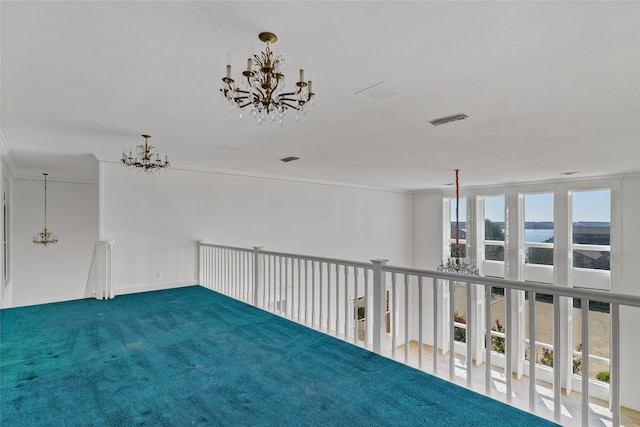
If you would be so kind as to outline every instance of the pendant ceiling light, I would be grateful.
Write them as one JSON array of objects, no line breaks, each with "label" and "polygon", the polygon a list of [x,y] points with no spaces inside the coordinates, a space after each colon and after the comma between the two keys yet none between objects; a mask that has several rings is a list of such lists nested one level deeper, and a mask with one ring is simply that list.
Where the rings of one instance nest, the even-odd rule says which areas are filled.
[{"label": "pendant ceiling light", "polygon": [[121,161],[124,166],[130,169],[152,173],[167,169],[171,166],[166,155],[164,161],[161,158],[159,153],[154,153],[154,147],[148,143],[149,135],[141,135],[145,140],[144,144],[138,145],[135,154],[130,150],[127,154],[126,149],[122,154]]},{"label": "pendant ceiling light", "polygon": [[438,271],[462,274],[475,275],[479,274],[478,268],[473,263],[472,264],[467,256],[463,257],[463,253],[462,248],[459,242],[459,235],[460,231],[459,226],[459,169],[455,169],[456,201],[456,207],[455,211],[456,215],[455,240],[455,245],[452,245],[450,257],[446,263],[442,262],[438,267]]},{"label": "pendant ceiling light", "polygon": [[241,87],[236,86],[235,82],[231,77],[231,64],[226,65],[226,76],[222,78],[223,83],[220,92],[222,99],[228,102],[230,110],[238,110],[241,118],[246,110],[261,124],[269,119],[282,125],[289,109],[296,110],[296,120],[300,120],[300,115],[306,115],[309,105],[314,105],[315,95],[312,90],[312,81],[305,82],[303,69],[299,69],[299,81],[295,82],[296,87],[293,91],[285,92],[285,60],[279,55],[275,56],[269,45],[277,41],[277,36],[269,32],[263,32],[259,34],[259,39],[267,45],[265,51],[247,59],[247,68],[242,73],[243,77]]},{"label": "pendant ceiling light", "polygon": [[47,179],[48,173],[43,173],[44,177],[44,227],[43,231],[35,235],[33,239],[33,244],[41,244],[45,246],[45,247],[50,244],[54,244],[58,242],[57,236],[47,230]]}]

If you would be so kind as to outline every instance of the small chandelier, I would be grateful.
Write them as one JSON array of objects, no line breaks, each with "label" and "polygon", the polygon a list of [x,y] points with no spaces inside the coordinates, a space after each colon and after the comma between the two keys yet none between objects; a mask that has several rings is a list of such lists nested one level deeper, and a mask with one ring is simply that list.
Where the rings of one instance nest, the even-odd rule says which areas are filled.
[{"label": "small chandelier", "polygon": [[462,258],[462,249],[459,243],[459,169],[455,169],[456,184],[456,212],[455,245],[451,249],[451,255],[445,264],[442,260],[438,267],[438,271],[461,274],[472,275],[479,275],[479,271],[477,267],[471,263],[468,257]]},{"label": "small chandelier", "polygon": [[44,227],[43,231],[35,235],[33,239],[33,244],[41,244],[45,246],[45,247],[50,244],[54,244],[58,242],[57,236],[47,230],[47,177],[48,173],[43,173],[44,177]]},{"label": "small chandelier", "polygon": [[245,77],[241,88],[237,87],[231,76],[231,64],[226,65],[226,76],[222,78],[221,99],[228,101],[230,111],[238,109],[241,119],[243,115],[243,111],[247,106],[249,112],[260,124],[270,118],[274,123],[277,119],[281,126],[289,108],[296,110],[296,121],[300,120],[300,114],[305,115],[308,110],[308,105],[314,105],[315,95],[312,90],[312,81],[304,82],[304,69],[299,70],[299,79],[293,92],[285,92],[285,77],[283,73],[285,69],[285,60],[279,55],[275,57],[269,46],[277,41],[277,36],[269,32],[263,32],[259,34],[259,39],[267,45],[265,51],[260,54],[248,58],[246,70],[241,73]]},{"label": "small chandelier", "polygon": [[155,147],[148,144],[148,139],[152,136],[146,135],[141,135],[145,140],[144,145],[137,145],[137,151],[134,156],[131,150],[129,152],[123,151],[121,161],[124,166],[131,169],[141,170],[150,173],[157,172],[161,170],[167,169],[171,166],[167,155],[164,160],[162,160],[159,153],[154,154],[153,151]]}]

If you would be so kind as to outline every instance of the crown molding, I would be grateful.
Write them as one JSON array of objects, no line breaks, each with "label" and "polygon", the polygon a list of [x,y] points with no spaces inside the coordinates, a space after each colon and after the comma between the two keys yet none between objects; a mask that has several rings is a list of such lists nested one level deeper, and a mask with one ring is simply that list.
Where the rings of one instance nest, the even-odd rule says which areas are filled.
[{"label": "crown molding", "polygon": [[0,155],[8,168],[9,172],[12,177],[17,177],[17,172],[14,160],[10,150],[3,135],[2,130],[0,130]]},{"label": "crown molding", "polygon": [[[349,188],[372,191],[402,194],[411,194],[411,191],[398,189],[360,185],[330,181],[307,179],[285,176],[267,174],[255,173],[243,171],[201,167],[180,165],[176,166],[172,164],[169,170],[162,173],[171,173],[172,170],[177,171],[203,173],[251,178],[309,184],[345,188]],[[111,164],[121,166],[120,160],[113,160],[113,158],[101,158],[94,155],[100,163]]]}]

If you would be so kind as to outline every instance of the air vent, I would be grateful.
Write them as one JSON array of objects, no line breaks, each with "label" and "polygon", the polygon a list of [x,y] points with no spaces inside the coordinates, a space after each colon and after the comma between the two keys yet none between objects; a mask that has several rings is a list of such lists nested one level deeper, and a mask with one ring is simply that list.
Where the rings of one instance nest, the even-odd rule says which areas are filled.
[{"label": "air vent", "polygon": [[431,125],[437,126],[451,122],[465,119],[468,117],[466,114],[460,113],[458,114],[457,114],[440,118],[430,121]]},{"label": "air vent", "polygon": [[289,156],[291,157],[286,157],[279,160],[286,163],[289,162],[299,160],[299,157]]}]

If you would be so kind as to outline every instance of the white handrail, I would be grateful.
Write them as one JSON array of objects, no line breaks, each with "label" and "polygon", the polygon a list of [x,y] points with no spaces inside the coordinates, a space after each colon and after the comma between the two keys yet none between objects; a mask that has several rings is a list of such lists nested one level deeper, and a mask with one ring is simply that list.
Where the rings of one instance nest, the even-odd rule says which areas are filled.
[{"label": "white handrail", "polygon": [[[449,379],[455,380],[454,332],[456,327],[466,329],[466,385],[472,387],[472,359],[481,353],[474,354],[472,348],[478,340],[470,330],[485,331],[481,336],[485,368],[485,394],[491,395],[492,369],[492,337],[504,339],[504,358],[496,358],[505,364],[506,372],[512,371],[513,355],[524,358],[515,339],[518,335],[512,326],[512,291],[529,293],[529,335],[537,345],[546,344],[535,341],[535,294],[548,294],[554,297],[553,344],[547,346],[555,351],[555,358],[583,356],[584,366],[588,366],[588,359],[610,364],[610,399],[614,426],[620,423],[620,379],[619,306],[640,307],[640,297],[603,291],[457,274],[387,265],[385,260],[373,260],[369,263],[264,250],[260,247],[250,249],[199,242],[199,270],[200,284],[279,315],[304,324],[389,357],[402,359],[403,363],[411,363],[408,350],[410,341],[415,336],[418,343],[418,368],[423,370],[424,315],[432,315],[433,373],[438,374],[438,348],[449,353]],[[611,304],[612,330],[610,360],[570,349],[568,354],[561,354],[559,317],[560,301],[559,297],[580,299],[583,307],[583,324],[588,325],[588,301],[596,301]],[[491,330],[490,296],[492,288],[503,288],[505,292],[505,332]],[[454,321],[453,286],[442,287],[454,283],[467,287],[467,324]],[[561,421],[561,362],[552,365],[554,414],[555,421]],[[484,291],[485,316],[471,317],[471,284]],[[530,364],[529,411],[536,412],[535,362]],[[582,412],[583,423],[588,422],[589,379],[582,382],[583,399]],[[511,401],[512,375],[505,375],[507,403]],[[426,291],[433,291],[432,307],[425,303]],[[448,344],[437,336],[440,331],[449,335]],[[404,351],[396,356],[396,346],[404,344]],[[588,342],[587,331],[583,326],[583,342]],[[448,298],[448,307],[438,302]],[[359,320],[358,310],[367,314]],[[443,325],[439,319],[445,314]]]}]

